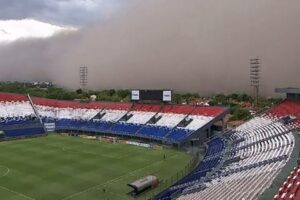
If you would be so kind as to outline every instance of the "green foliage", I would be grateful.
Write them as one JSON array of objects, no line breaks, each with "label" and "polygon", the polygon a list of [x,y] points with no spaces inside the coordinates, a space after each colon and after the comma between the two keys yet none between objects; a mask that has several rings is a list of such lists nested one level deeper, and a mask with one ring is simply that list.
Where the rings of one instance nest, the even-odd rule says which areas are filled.
[{"label": "green foliage", "polygon": [[78,94],[82,94],[83,92],[83,90],[81,89],[77,89],[76,92]]},{"label": "green foliage", "polygon": [[258,107],[261,108],[267,108],[272,107],[272,106],[277,104],[281,102],[283,100],[280,98],[271,98],[267,99],[259,98],[258,103]]},{"label": "green foliage", "polygon": [[209,104],[209,105],[214,106],[218,105],[223,106],[228,106],[229,104],[229,97],[222,94],[218,94],[214,96],[213,96],[210,101]]},{"label": "green foliage", "polygon": [[217,106],[218,104],[218,102],[214,99],[211,100],[207,103],[211,106]]},{"label": "green foliage", "polygon": [[251,114],[249,110],[238,107],[232,107],[233,116],[231,117],[230,121],[239,120],[246,120],[250,118],[251,116]]},{"label": "green foliage", "polygon": [[193,94],[189,93],[185,93],[181,95],[181,99],[185,100],[181,103],[183,103],[184,102],[188,104],[191,103],[193,98],[194,98]]},{"label": "green foliage", "polygon": [[238,95],[238,100],[240,101],[249,102],[253,102],[253,98],[250,96],[246,94],[240,94],[242,95]]},{"label": "green foliage", "polygon": [[116,92],[117,96],[118,96],[123,99],[127,97],[129,97],[130,91],[128,90],[117,90]]},{"label": "green foliage", "polygon": [[182,104],[182,95],[178,94],[174,94],[173,97],[173,101],[177,104]]},{"label": "green foliage", "polygon": [[228,97],[234,100],[238,100],[239,95],[235,93],[233,93],[228,96]]},{"label": "green foliage", "polygon": [[84,100],[89,99],[90,96],[95,94],[97,96],[97,100],[118,102],[123,101],[123,102],[130,101],[130,91],[128,90],[118,90],[110,89],[112,90],[94,91],[83,91],[82,89],[78,89],[75,91],[73,91],[57,87],[41,88],[33,86],[30,84],[19,83],[15,82],[11,83],[6,82],[4,83],[0,83],[0,91],[4,92],[8,92],[22,94],[29,94],[32,96],[47,98],[52,99],[69,100],[80,99]]}]

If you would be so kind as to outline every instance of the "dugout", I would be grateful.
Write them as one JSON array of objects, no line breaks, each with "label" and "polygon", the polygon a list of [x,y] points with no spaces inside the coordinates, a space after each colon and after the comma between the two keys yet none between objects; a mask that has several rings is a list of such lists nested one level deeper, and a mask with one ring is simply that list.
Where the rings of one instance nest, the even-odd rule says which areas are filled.
[{"label": "dugout", "polygon": [[158,178],[155,176],[150,175],[145,177],[128,184],[127,185],[135,190],[129,193],[130,195],[135,196],[140,194],[145,191],[149,189],[154,188],[158,186],[159,182]]}]

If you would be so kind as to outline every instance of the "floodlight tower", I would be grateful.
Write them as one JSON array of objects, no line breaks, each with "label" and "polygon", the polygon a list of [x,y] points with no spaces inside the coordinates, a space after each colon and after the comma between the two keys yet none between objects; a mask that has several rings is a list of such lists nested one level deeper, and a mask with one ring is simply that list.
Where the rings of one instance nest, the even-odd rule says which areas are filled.
[{"label": "floodlight tower", "polygon": [[250,78],[251,86],[254,88],[255,92],[255,104],[256,106],[258,105],[259,89],[260,85],[260,81],[261,63],[259,57],[250,59]]},{"label": "floodlight tower", "polygon": [[81,89],[86,89],[86,87],[88,83],[88,68],[87,66],[83,66],[79,68],[79,72],[80,84]]}]

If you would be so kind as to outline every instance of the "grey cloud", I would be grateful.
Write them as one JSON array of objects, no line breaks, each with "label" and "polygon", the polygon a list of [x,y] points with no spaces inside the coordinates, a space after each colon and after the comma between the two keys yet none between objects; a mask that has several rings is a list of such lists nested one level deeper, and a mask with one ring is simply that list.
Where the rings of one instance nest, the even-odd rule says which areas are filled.
[{"label": "grey cloud", "polygon": [[[0,19],[4,20],[9,19],[15,19],[32,18],[58,24],[74,25],[79,26],[85,25],[89,23],[92,23],[99,18],[104,17],[107,13],[111,12],[116,9],[121,2],[120,0],[60,0],[0,0]],[[93,5],[92,7],[87,5]]]},{"label": "grey cloud", "polygon": [[122,8],[115,16],[98,22],[75,33],[60,35],[47,40],[33,40],[20,42],[0,47],[0,80],[51,80],[60,85],[72,88],[79,88],[78,73],[79,67],[86,64],[89,68],[89,87],[98,89],[111,88],[171,88],[178,91],[198,92],[202,94],[209,94],[221,92],[252,92],[249,83],[249,59],[258,56],[262,59],[262,94],[267,95],[273,95],[273,88],[286,86],[299,87],[300,61],[300,41],[299,37],[300,33],[298,22],[300,15],[298,11],[300,4],[299,0],[291,0],[287,3],[282,1],[266,0],[249,0],[245,1],[235,0],[220,1],[192,0],[187,1],[177,0],[153,0],[149,1],[131,0],[124,0]]}]

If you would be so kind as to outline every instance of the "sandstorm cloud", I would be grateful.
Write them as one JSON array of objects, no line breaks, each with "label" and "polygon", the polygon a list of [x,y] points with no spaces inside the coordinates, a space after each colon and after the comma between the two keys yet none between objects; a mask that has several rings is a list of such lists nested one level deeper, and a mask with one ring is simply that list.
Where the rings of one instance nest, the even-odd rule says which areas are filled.
[{"label": "sandstorm cloud", "polygon": [[296,0],[285,1],[273,0],[249,0],[245,1],[233,0],[218,1],[196,0],[153,0],[149,1],[133,0],[124,0],[120,9],[112,14],[96,21],[74,33],[64,33],[49,39],[33,39],[0,46],[0,80],[50,80],[59,85],[71,88],[79,88],[79,67],[85,65],[89,67],[89,88],[94,89],[121,88],[169,88],[179,91],[207,94],[237,92],[252,92],[249,83],[249,59],[258,56],[262,59],[262,91],[264,95],[272,95],[274,87],[300,87],[300,39],[299,12],[300,2]]}]

